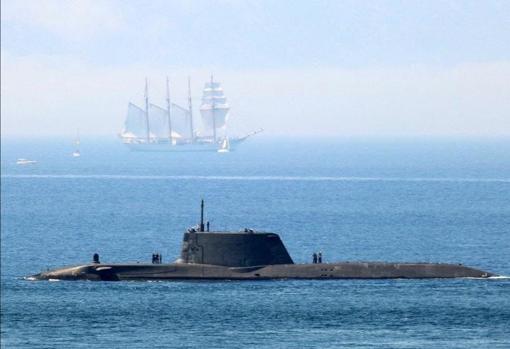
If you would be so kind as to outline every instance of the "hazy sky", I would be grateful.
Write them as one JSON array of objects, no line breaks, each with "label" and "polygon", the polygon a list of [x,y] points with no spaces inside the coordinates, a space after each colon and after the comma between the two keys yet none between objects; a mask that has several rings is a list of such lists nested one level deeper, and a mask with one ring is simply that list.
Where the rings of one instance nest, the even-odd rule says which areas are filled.
[{"label": "hazy sky", "polygon": [[202,85],[211,73],[222,83],[231,106],[231,127],[239,132],[263,127],[268,134],[348,136],[408,136],[427,135],[510,136],[510,1],[166,1],[45,1],[1,0],[1,111],[3,136],[66,135],[73,136],[78,127],[83,134],[113,136],[122,129],[128,101],[142,103],[144,76],[149,78],[152,101],[164,104],[164,82],[166,74],[171,78],[174,101],[184,104],[186,93],[186,76],[191,75],[195,112],[199,106]]}]

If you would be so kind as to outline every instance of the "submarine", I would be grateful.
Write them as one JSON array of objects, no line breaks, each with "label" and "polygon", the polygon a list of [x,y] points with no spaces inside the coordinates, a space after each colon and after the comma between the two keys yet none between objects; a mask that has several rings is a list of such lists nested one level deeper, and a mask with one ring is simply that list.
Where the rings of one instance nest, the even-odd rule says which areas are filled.
[{"label": "submarine", "polygon": [[152,263],[136,263],[114,264],[100,262],[98,254],[94,254],[93,261],[89,263],[46,271],[25,278],[31,280],[89,280],[93,281],[162,280],[259,280],[282,279],[413,279],[442,278],[486,278],[498,275],[459,264],[434,263],[348,262],[322,263],[321,258],[314,258],[314,263],[302,264],[295,264],[278,234],[267,232],[259,232],[248,228],[238,232],[209,231],[209,222],[206,229],[204,222],[204,203],[202,199],[200,224],[185,231],[180,256],[175,262],[164,264],[159,254],[153,254]]}]

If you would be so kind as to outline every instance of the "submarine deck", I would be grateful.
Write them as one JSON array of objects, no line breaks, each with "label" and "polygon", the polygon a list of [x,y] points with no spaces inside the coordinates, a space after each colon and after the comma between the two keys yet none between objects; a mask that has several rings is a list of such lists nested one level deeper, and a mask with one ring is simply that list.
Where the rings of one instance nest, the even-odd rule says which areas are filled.
[{"label": "submarine deck", "polygon": [[34,275],[28,278],[32,280],[47,280],[51,279],[68,280],[86,280],[109,281],[136,280],[181,280],[185,279],[224,280],[291,279],[413,279],[436,278],[485,278],[496,275],[492,273],[458,264],[434,263],[398,263],[376,262],[340,262],[338,263],[303,264],[284,264],[241,267],[230,267],[206,264],[177,263],[165,264],[144,264],[140,263],[126,264],[87,264],[53,270]]}]

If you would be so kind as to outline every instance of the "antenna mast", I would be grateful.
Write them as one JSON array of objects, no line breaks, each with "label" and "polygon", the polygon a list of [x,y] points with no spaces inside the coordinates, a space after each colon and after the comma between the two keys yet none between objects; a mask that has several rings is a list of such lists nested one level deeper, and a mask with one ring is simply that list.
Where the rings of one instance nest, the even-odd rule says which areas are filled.
[{"label": "antenna mast", "polygon": [[190,83],[190,77],[188,77],[188,101],[189,105],[190,121],[191,143],[192,142],[193,144],[194,140],[194,132],[193,125],[192,106],[191,90]]},{"label": "antenna mast", "polygon": [[150,133],[149,114],[149,105],[148,86],[148,81],[146,77],[145,79],[145,106],[146,122],[147,142],[148,143],[150,143]]},{"label": "antenna mast", "polygon": [[171,116],[171,104],[169,86],[169,79],[167,75],[166,79],[167,105],[168,128],[169,136],[169,140],[171,146],[173,143],[172,131]]},{"label": "antenna mast", "polygon": [[213,76],[211,73],[211,80],[210,84],[211,88],[211,110],[213,122],[213,135],[214,141],[216,144],[216,129],[215,110],[215,100],[213,84]]},{"label": "antenna mast", "polygon": [[204,232],[204,201],[202,198],[201,203],[201,215],[200,226],[200,230],[198,231]]}]

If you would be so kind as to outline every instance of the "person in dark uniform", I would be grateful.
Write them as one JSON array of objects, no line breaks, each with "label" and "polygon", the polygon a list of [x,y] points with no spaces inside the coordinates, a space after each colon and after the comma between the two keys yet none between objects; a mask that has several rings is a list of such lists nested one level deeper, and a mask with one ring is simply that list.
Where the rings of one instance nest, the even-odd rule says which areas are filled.
[{"label": "person in dark uniform", "polygon": [[317,253],[314,252],[313,255],[313,264],[317,264],[317,256],[318,258]]},{"label": "person in dark uniform", "polygon": [[206,228],[207,228],[207,232],[211,231],[210,230],[210,223],[211,222],[207,221]]},{"label": "person in dark uniform", "polygon": [[94,253],[93,258],[93,263],[97,263],[98,264],[100,263],[99,259],[99,255],[96,253]]},{"label": "person in dark uniform", "polygon": [[319,264],[322,263],[322,252],[319,252],[318,255],[318,262]]}]

